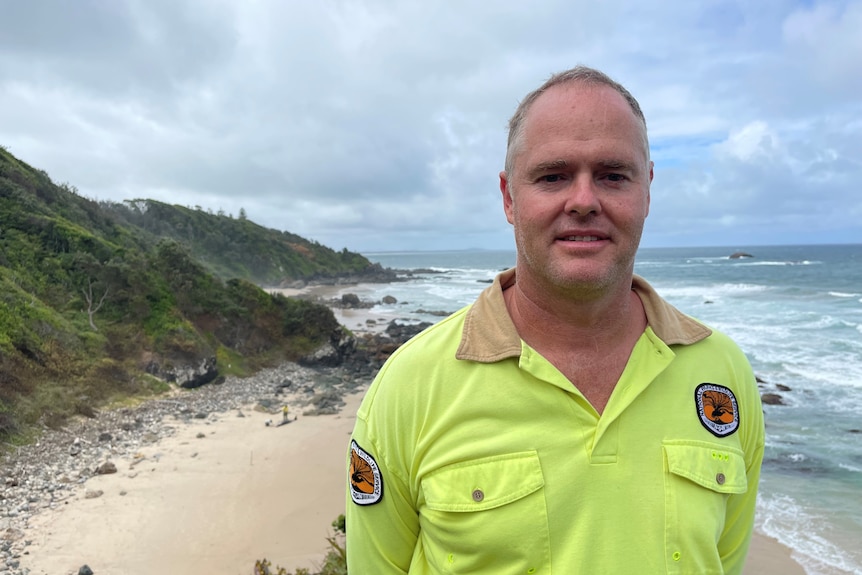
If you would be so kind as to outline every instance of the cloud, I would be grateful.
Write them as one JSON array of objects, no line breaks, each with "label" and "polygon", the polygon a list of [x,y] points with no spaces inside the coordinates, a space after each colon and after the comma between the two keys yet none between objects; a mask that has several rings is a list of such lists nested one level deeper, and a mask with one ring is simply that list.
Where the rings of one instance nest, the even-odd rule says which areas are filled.
[{"label": "cloud", "polygon": [[120,0],[116,2],[44,0],[9,4],[0,23],[0,145],[92,198],[118,200],[143,197],[237,214],[241,207],[258,223],[299,234],[332,247],[359,250],[512,247],[511,231],[503,216],[497,178],[505,154],[506,122],[520,99],[552,73],[580,62],[597,66],[624,83],[639,98],[647,116],[656,171],[652,209],[643,242],[648,245],[805,241],[862,241],[858,225],[862,104],[860,28],[862,2],[666,2],[662,3],[544,0],[529,6],[515,0],[443,2],[363,0],[300,2],[217,0]]}]

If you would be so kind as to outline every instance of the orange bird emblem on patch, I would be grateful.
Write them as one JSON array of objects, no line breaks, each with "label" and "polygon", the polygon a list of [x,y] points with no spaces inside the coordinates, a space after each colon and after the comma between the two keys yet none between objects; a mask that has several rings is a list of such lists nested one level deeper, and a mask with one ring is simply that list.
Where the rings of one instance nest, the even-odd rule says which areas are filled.
[{"label": "orange bird emblem on patch", "polygon": [[695,389],[695,401],[700,420],[704,427],[717,437],[723,437],[733,434],[739,427],[739,412],[736,398],[729,388],[717,384],[707,383],[702,383]]},{"label": "orange bird emblem on patch", "polygon": [[350,492],[353,502],[359,505],[371,505],[380,501],[383,495],[383,479],[379,467],[373,457],[359,446],[355,441],[351,441],[349,471],[348,475]]}]

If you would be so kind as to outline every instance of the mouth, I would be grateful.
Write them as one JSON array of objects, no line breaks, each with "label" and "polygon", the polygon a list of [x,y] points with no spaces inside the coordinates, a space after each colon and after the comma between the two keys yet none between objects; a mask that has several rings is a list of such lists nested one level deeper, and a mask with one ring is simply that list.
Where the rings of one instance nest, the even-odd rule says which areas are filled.
[{"label": "mouth", "polygon": [[565,236],[558,239],[563,241],[574,242],[593,242],[600,241],[601,238],[597,236],[587,235],[574,235],[570,236]]}]

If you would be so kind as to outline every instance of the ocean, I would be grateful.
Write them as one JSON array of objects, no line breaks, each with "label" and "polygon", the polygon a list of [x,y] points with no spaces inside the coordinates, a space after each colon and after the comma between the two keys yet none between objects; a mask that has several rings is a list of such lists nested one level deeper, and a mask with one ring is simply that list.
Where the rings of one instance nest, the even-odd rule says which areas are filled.
[{"label": "ocean", "polygon": [[[730,259],[735,248],[662,248],[640,249],[634,271],[648,280],[665,298],[680,309],[732,337],[746,353],[757,376],[765,382],[762,391],[780,394],[784,405],[765,405],[767,440],[759,497],[756,529],[790,547],[809,575],[862,574],[862,338],[862,245],[741,247],[752,258]],[[393,252],[364,254],[372,261],[397,270],[411,270],[408,281],[372,286],[361,297],[378,301],[388,294],[398,303],[376,306],[372,311],[410,321],[439,321],[441,313],[454,311],[472,302],[500,270],[513,266],[515,255],[509,251],[443,251],[439,252]]]}]

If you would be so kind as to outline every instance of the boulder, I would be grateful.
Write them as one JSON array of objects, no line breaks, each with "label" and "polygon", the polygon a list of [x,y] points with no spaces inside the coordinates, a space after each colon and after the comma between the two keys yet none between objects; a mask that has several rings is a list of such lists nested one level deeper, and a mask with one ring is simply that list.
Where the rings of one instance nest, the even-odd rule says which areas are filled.
[{"label": "boulder", "polygon": [[755,257],[753,255],[745,252],[734,252],[728,257],[731,259],[751,258]]},{"label": "boulder", "polygon": [[358,295],[353,293],[346,293],[341,295],[341,302],[342,306],[349,308],[360,307],[361,301]]},{"label": "boulder", "polygon": [[320,366],[337,366],[342,364],[345,357],[351,353],[356,349],[357,343],[356,338],[345,330],[336,330],[332,335],[328,341],[311,353],[299,359],[298,364],[309,367]]},{"label": "boulder", "polygon": [[170,383],[175,383],[184,388],[191,389],[216,381],[218,377],[217,360],[215,356],[209,356],[177,365],[170,362],[153,359],[146,367],[146,372]]},{"label": "boulder", "polygon": [[111,461],[107,461],[95,469],[97,475],[103,475],[117,473],[117,468],[115,464]]}]

